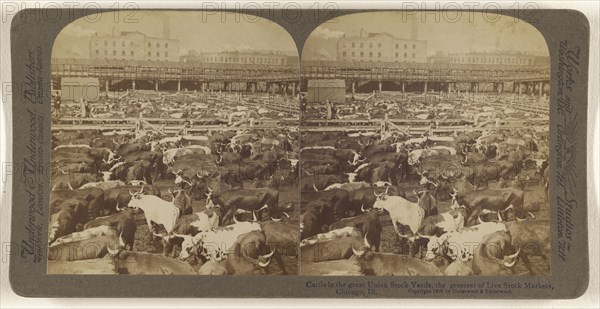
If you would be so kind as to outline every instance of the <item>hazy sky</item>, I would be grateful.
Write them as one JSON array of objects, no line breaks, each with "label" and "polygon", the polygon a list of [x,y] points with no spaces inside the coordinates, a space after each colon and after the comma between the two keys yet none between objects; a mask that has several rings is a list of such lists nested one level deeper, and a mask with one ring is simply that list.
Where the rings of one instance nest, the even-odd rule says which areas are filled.
[{"label": "hazy sky", "polygon": [[[297,55],[297,48],[290,35],[278,25],[268,20],[254,16],[237,14],[238,22],[235,14],[223,15],[219,12],[164,12],[138,11],[133,15],[128,15],[132,12],[121,11],[117,16],[111,12],[97,16],[90,16],[89,20],[81,18],[66,26],[56,39],[53,49],[53,57],[64,58],[89,58],[89,39],[96,33],[100,35],[110,35],[114,29],[118,31],[139,31],[149,36],[156,37],[163,37],[163,20],[167,19],[170,24],[170,38],[180,40],[180,50],[182,55],[187,53],[191,48],[204,52],[237,49],[248,49],[281,51]],[[137,22],[123,22],[133,20],[137,18]],[[115,23],[115,17],[119,22]],[[95,18],[99,19],[94,22]]]},{"label": "hazy sky", "polygon": [[485,16],[481,13],[474,13],[463,12],[460,16],[453,12],[447,12],[446,18],[440,15],[438,23],[435,15],[418,15],[404,16],[402,12],[370,12],[368,13],[358,13],[339,17],[318,27],[307,40],[304,47],[302,58],[306,60],[317,59],[335,59],[337,39],[344,34],[348,37],[353,36],[359,36],[362,28],[365,32],[386,32],[398,38],[410,38],[411,32],[411,16],[417,16],[418,23],[418,39],[428,41],[428,54],[433,55],[437,51],[443,51],[453,53],[476,51],[521,51],[544,56],[548,56],[548,49],[544,39],[540,32],[529,24],[510,16],[491,14]]},{"label": "hazy sky", "polygon": [[[53,50],[53,57],[66,58],[87,58],[89,54],[89,39],[95,34],[108,35],[115,31],[139,31],[149,36],[163,37],[163,22],[169,22],[171,39],[180,39],[180,50],[182,55],[193,49],[204,52],[237,49],[248,49],[281,51],[292,54],[297,54],[296,47],[290,35],[278,25],[268,20],[248,15],[214,12],[194,12],[136,11],[134,15],[122,10],[117,16],[113,11],[101,15],[78,19],[64,28],[57,38]],[[417,12],[419,40],[428,40],[428,54],[432,55],[439,50],[452,53],[475,51],[518,51],[531,53],[537,55],[548,55],[547,46],[541,34],[532,25],[509,16],[488,14],[485,19],[482,13],[472,13],[464,12],[459,16],[454,12],[447,12],[446,18],[441,17],[437,23],[434,15],[421,15]],[[303,52],[303,59],[335,59],[337,40],[344,34],[348,36],[359,36],[362,28],[365,32],[385,32],[400,38],[410,38],[412,21],[410,17],[403,16],[402,12],[372,12],[347,15],[327,22],[318,27],[307,40]],[[457,20],[450,23],[446,20]]]}]

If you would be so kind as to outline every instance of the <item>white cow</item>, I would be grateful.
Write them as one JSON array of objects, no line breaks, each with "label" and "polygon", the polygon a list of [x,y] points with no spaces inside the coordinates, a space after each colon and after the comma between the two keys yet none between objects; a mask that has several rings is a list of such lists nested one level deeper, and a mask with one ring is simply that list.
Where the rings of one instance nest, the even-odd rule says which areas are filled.
[{"label": "white cow", "polygon": [[[477,225],[446,233],[438,237],[434,236],[428,236],[429,240],[427,247],[426,260],[431,261],[438,255],[445,251],[447,256],[454,260],[468,261],[472,260],[475,248],[479,245],[485,236],[498,231],[507,231],[505,224],[493,222],[484,222]],[[439,250],[444,247],[448,250]]]},{"label": "white cow", "polygon": [[106,180],[108,181],[91,182],[83,185],[78,189],[94,188],[98,188],[104,190],[106,190],[114,188],[121,186],[125,186],[127,184],[126,183],[120,180]]},{"label": "white cow", "polygon": [[318,234],[309,238],[304,239],[300,242],[300,246],[304,246],[314,244],[318,242],[322,242],[339,238],[358,236],[361,236],[361,233],[354,227],[349,226],[338,229],[332,230],[328,232]]},{"label": "white cow", "polygon": [[432,146],[434,147],[430,147],[430,149],[439,150],[445,150],[450,152],[450,155],[456,155],[457,153],[456,149],[452,147],[446,146]]},{"label": "white cow", "polygon": [[78,232],[73,233],[56,239],[50,246],[50,247],[65,243],[68,243],[101,236],[117,236],[117,232],[113,228],[109,226],[98,226]]},{"label": "white cow", "polygon": [[187,259],[194,248],[201,246],[203,251],[200,254],[209,259],[214,260],[223,260],[232,249],[237,240],[240,235],[253,231],[261,230],[260,224],[256,222],[237,222],[234,215],[234,224],[222,227],[215,228],[209,231],[201,232],[196,235],[189,241],[184,241],[180,255],[180,259]]},{"label": "white cow", "polygon": [[348,191],[352,191],[358,189],[371,186],[372,185],[366,182],[362,181],[360,182],[340,183],[338,183],[332,184],[323,190],[326,191],[336,189],[344,189]]},{"label": "white cow", "polygon": [[[385,210],[389,213],[394,229],[399,236],[404,236],[399,230],[399,225],[404,225],[409,227],[413,235],[417,233],[425,214],[425,210],[416,203],[411,202],[400,196],[389,196],[387,195],[389,188],[385,192],[380,194],[374,193],[377,198],[373,206],[374,209]],[[416,236],[410,236],[409,239],[412,239]]]},{"label": "white cow", "polygon": [[71,144],[67,145],[60,145],[54,148],[54,152],[55,151],[59,149],[66,148],[86,148],[90,149],[91,147],[91,146],[83,144],[73,145],[74,144]]},{"label": "white cow", "polygon": [[146,219],[149,231],[153,234],[152,226],[152,222],[163,225],[168,234],[172,233],[173,229],[180,214],[180,210],[171,202],[166,201],[157,196],[151,195],[142,195],[143,187],[142,187],[139,192],[130,192],[132,197],[127,207],[143,210]]}]

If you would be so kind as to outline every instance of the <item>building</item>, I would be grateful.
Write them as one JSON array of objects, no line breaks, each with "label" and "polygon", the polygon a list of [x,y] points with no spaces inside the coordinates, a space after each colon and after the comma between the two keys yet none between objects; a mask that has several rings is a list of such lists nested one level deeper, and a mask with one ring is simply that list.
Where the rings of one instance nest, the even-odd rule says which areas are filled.
[{"label": "building", "polygon": [[308,80],[307,85],[307,90],[308,90],[306,99],[308,103],[323,103],[327,100],[333,103],[345,103],[346,90],[345,81],[340,79],[325,79],[323,80]]},{"label": "building", "polygon": [[290,62],[294,59],[292,57],[283,53],[271,52],[249,51],[226,51],[216,52],[198,53],[192,49],[187,55],[181,57],[181,62],[222,63],[245,64],[276,65],[298,65],[297,60],[293,63]]},{"label": "building", "polygon": [[469,64],[499,65],[506,66],[545,66],[549,65],[549,57],[543,57],[516,52],[471,52],[467,53],[459,53],[449,54],[439,58],[439,53],[435,56],[430,58],[430,62],[435,63]]},{"label": "building", "polygon": [[338,40],[337,47],[337,61],[387,62],[400,62],[423,63],[427,63],[427,41],[421,40],[417,40],[414,31],[411,39],[397,38],[387,33],[369,33],[365,36],[351,37],[344,37]]},{"label": "building", "polygon": [[82,99],[88,102],[98,101],[99,97],[99,82],[98,78],[86,77],[63,77],[61,80],[61,100],[65,102],[77,102]]},{"label": "building", "polygon": [[132,32],[122,32],[118,35],[95,36],[90,39],[90,59],[117,60],[152,61],[163,61],[175,62],[179,61],[180,51],[179,40],[164,38],[160,38],[150,37],[138,31]]}]

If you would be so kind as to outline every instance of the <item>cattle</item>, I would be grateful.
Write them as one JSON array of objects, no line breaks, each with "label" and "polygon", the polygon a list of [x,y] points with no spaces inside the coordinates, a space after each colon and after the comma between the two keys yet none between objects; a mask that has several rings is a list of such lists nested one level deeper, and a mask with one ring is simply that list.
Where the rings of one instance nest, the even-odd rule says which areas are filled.
[{"label": "cattle", "polygon": [[130,202],[132,195],[130,194],[130,190],[137,191],[141,190],[142,193],[148,195],[160,195],[160,193],[156,187],[149,185],[143,185],[141,186],[119,186],[114,188],[108,189],[104,192],[104,201],[102,205],[102,209],[107,212],[112,214],[116,212],[118,206],[122,207]]},{"label": "cattle", "polygon": [[171,191],[171,189],[168,189],[169,193],[171,194],[173,198],[172,202],[180,211],[180,216],[193,214],[192,213],[193,211],[191,199],[184,190],[179,190]]},{"label": "cattle", "polygon": [[513,267],[517,261],[520,249],[513,253],[514,249],[512,247],[510,234],[504,231],[497,231],[482,238],[481,243],[475,248],[473,258],[473,271],[475,275],[496,276],[513,274]]},{"label": "cattle", "polygon": [[101,212],[104,199],[104,191],[100,189],[96,188],[86,188],[88,189],[64,190],[56,190],[50,192],[50,209],[56,207],[66,200],[78,200],[86,203],[89,211],[94,217],[99,216]]},{"label": "cattle", "polygon": [[182,216],[178,218],[171,235],[155,235],[163,238],[163,255],[168,255],[175,256],[175,251],[178,245],[185,241],[191,242],[191,238],[200,232],[211,230],[219,226],[219,222],[221,216],[217,209],[213,208],[204,211]]},{"label": "cattle", "polygon": [[373,183],[383,181],[387,181],[393,184],[397,184],[398,182],[397,176],[400,174],[397,170],[398,166],[392,162],[385,162],[383,163],[371,164],[365,169],[360,170],[355,177],[356,180],[363,181],[367,181]]},{"label": "cattle", "polygon": [[305,174],[311,177],[313,174],[318,175],[337,174],[335,173],[343,172],[343,170],[339,164],[340,163],[334,162],[330,163],[326,162],[303,161],[301,165],[302,165],[302,169]]},{"label": "cattle", "polygon": [[300,189],[302,192],[313,191],[319,191],[323,190],[333,184],[340,183],[345,183],[350,181],[347,175],[340,175],[334,174],[336,175],[309,175],[309,177],[304,176],[300,180]]},{"label": "cattle", "polygon": [[80,187],[81,189],[92,188],[96,188],[101,189],[106,191],[107,190],[126,185],[126,183],[120,180],[109,180],[107,181],[89,182],[85,184]]},{"label": "cattle", "polygon": [[461,169],[462,165],[461,157],[453,155],[434,155],[419,159],[419,164],[414,166],[416,169],[418,166],[417,174],[423,177],[426,177],[435,181],[438,181],[440,177],[446,177],[446,174],[453,174],[454,170]]},{"label": "cattle", "polygon": [[469,165],[475,163],[481,163],[486,161],[487,159],[486,155],[483,153],[477,152],[479,153],[470,152],[466,152],[466,150],[465,149],[462,153],[463,159],[462,163],[466,165]]},{"label": "cattle", "polygon": [[117,231],[109,226],[101,226],[93,228],[87,229],[80,232],[76,232],[56,239],[50,246],[55,246],[60,244],[72,242],[95,237],[104,236],[117,236]]},{"label": "cattle", "polygon": [[232,251],[227,255],[226,264],[227,273],[231,275],[263,275],[267,273],[264,268],[269,265],[271,258],[275,251],[275,249],[269,253],[262,255],[259,254],[262,249],[266,248],[266,236],[261,232],[256,230],[238,236],[237,240],[232,247]]},{"label": "cattle", "polygon": [[322,223],[321,209],[316,208],[312,208],[303,212],[300,216],[300,222],[299,229],[302,240],[303,239],[313,236],[324,230],[326,225]]},{"label": "cattle", "polygon": [[366,161],[372,164],[385,163],[389,162],[393,163],[397,167],[399,171],[398,173],[400,176],[398,180],[403,180],[407,172],[408,153],[403,152],[391,153],[385,152],[387,153],[378,153],[371,156],[364,154],[368,157]]},{"label": "cattle", "polygon": [[157,254],[141,252],[125,251],[121,251],[120,248],[114,249],[110,249],[115,246],[108,247],[108,252],[112,258],[115,265],[116,272],[120,274],[139,275],[195,275],[197,273],[188,263]]},{"label": "cattle", "polygon": [[67,172],[76,172],[75,170],[67,169],[60,167],[64,164],[75,163],[87,163],[91,164],[95,166],[97,162],[96,158],[92,156],[87,153],[82,153],[71,150],[61,152],[54,152],[52,156],[52,162],[57,169],[61,169]]},{"label": "cattle", "polygon": [[380,241],[381,237],[382,227],[379,217],[379,213],[372,210],[357,216],[348,218],[344,218],[334,223],[329,226],[329,231],[339,229],[345,227],[351,227],[355,228],[360,231],[362,235],[367,235],[368,241],[372,245],[373,251],[379,251]]},{"label": "cattle", "polygon": [[180,215],[180,211],[172,202],[168,202],[154,195],[143,195],[143,188],[137,192],[130,192],[132,197],[127,206],[128,207],[136,209],[141,209],[144,213],[149,231],[153,234],[152,223],[163,225],[163,226],[168,234],[172,232],[177,220]]},{"label": "cattle", "polygon": [[363,188],[372,186],[369,183],[362,181],[358,182],[344,183],[339,183],[333,184],[325,188],[323,191],[327,191],[335,189],[341,189],[345,190],[349,192]]},{"label": "cattle", "polygon": [[226,152],[220,153],[222,152],[217,152],[218,158],[216,161],[216,164],[219,165],[234,164],[239,163],[243,160],[240,154],[235,152]]},{"label": "cattle", "polygon": [[61,244],[49,247],[48,252],[48,261],[70,261],[94,259],[104,257],[108,252],[108,247],[111,246],[115,247],[119,242],[119,237],[112,235],[114,236],[102,236],[84,239],[76,241]]},{"label": "cattle", "polygon": [[477,189],[478,188],[466,180],[462,179],[452,179],[443,175],[438,179],[437,186],[432,188],[432,192],[435,198],[441,201],[445,201],[451,198],[455,191],[460,194],[463,194],[470,191]]},{"label": "cattle", "polygon": [[198,270],[198,274],[201,275],[227,275],[228,273],[225,265],[226,261],[222,260],[224,261],[209,260],[201,266]]},{"label": "cattle", "polygon": [[110,227],[115,230],[122,238],[124,242],[126,248],[132,249],[133,248],[135,233],[137,227],[134,218],[134,209],[124,209],[118,213],[111,215],[103,217],[98,217],[84,225],[84,230],[92,229],[94,228],[106,226]]},{"label": "cattle", "polygon": [[[342,218],[346,217],[347,212],[344,204],[339,206],[341,207],[336,209],[334,204],[332,202],[325,199],[318,199],[309,202],[304,208],[304,211],[301,216],[301,230],[305,231],[302,234],[304,235],[310,231],[327,231],[327,227],[334,222]],[[316,218],[315,225],[311,226],[309,221],[305,220],[313,217],[313,214]],[[314,236],[314,233],[310,234]]]},{"label": "cattle", "polygon": [[184,260],[192,256],[196,256],[212,260],[221,260],[225,259],[240,235],[257,230],[261,230],[260,224],[253,222],[237,222],[234,216],[235,223],[227,226],[221,226],[208,231],[204,231],[197,234],[193,237],[188,239],[184,239],[181,252],[179,258]]},{"label": "cattle", "polygon": [[96,175],[88,173],[65,173],[65,174],[56,176],[52,178],[52,184],[53,182],[52,190],[65,190],[69,189],[71,190],[79,188],[83,186],[88,183],[94,182],[99,178]]},{"label": "cattle", "polygon": [[435,149],[434,148],[428,149],[420,149],[414,150],[408,153],[407,163],[410,165],[414,165],[420,163],[420,159],[430,156],[437,155],[456,155],[456,150],[453,149],[451,150],[445,147],[439,147]]},{"label": "cattle", "polygon": [[420,237],[428,239],[427,248],[425,259],[428,261],[434,260],[437,255],[449,258],[453,261],[455,260],[468,261],[472,260],[475,247],[480,244],[482,240],[485,236],[498,231],[507,231],[506,227],[503,223],[485,222],[475,226],[467,227],[457,231],[453,231],[445,233],[439,237],[433,236],[420,235]]},{"label": "cattle", "polygon": [[353,253],[361,267],[362,271],[365,275],[378,276],[442,276],[443,274],[435,265],[404,255],[388,253],[371,252],[369,244],[365,236],[365,244],[366,248],[359,250],[353,247],[352,249]]},{"label": "cattle", "polygon": [[445,233],[459,230],[463,228],[465,219],[461,213],[455,212],[456,213],[448,212],[444,213],[425,217],[420,226],[417,233],[419,236],[424,235],[430,235],[440,236]]},{"label": "cattle", "polygon": [[523,190],[525,189],[525,181],[529,180],[529,177],[518,177],[521,175],[516,175],[514,179],[510,180],[501,180],[495,183],[488,184],[488,188],[499,188],[497,189],[513,188]]},{"label": "cattle", "polygon": [[110,258],[105,257],[103,258],[82,260],[70,261],[48,261],[47,274],[69,275],[116,275],[115,266]]},{"label": "cattle", "polygon": [[184,148],[178,148],[170,149],[163,151],[163,163],[168,164],[172,163],[178,158],[182,156],[198,154],[199,155],[211,155],[211,151],[210,148],[203,146],[189,146]]},{"label": "cattle", "polygon": [[357,252],[358,260],[365,275],[378,276],[443,276],[443,274],[438,268],[431,264],[418,259],[407,256],[390,253],[370,252],[365,253]]},{"label": "cattle", "polygon": [[472,262],[465,262],[460,260],[456,260],[449,264],[444,271],[444,275],[447,276],[468,276],[473,275]]},{"label": "cattle", "polygon": [[303,148],[301,152],[301,156],[309,157],[315,154],[318,156],[323,156],[321,155],[329,156],[334,158],[340,162],[346,162],[351,165],[355,166],[359,163],[364,162],[366,159],[354,150],[352,149],[336,149],[332,147],[330,148]]},{"label": "cattle", "polygon": [[400,230],[400,226],[408,226],[412,235],[415,235],[419,228],[426,212],[416,203],[413,203],[400,196],[389,196],[387,189],[385,192],[380,194],[374,193],[377,199],[373,205],[373,209],[383,210],[387,211],[391,219],[394,229],[398,235],[404,235]]},{"label": "cattle", "polygon": [[139,160],[141,161],[125,162],[120,162],[112,166],[109,171],[111,173],[109,177],[104,176],[113,180],[119,180],[127,182],[135,180],[142,180],[147,183],[152,184],[152,180],[153,180],[151,176],[153,163],[147,160]]},{"label": "cattle", "polygon": [[262,231],[265,236],[267,246],[276,248],[275,249],[273,257],[285,276],[288,272],[283,262],[282,256],[297,256],[298,254],[297,244],[299,237],[298,225],[288,222],[270,221],[259,222]]},{"label": "cattle", "polygon": [[143,143],[129,143],[131,144],[125,143],[123,144],[115,142],[118,145],[115,151],[118,155],[123,157],[131,153],[143,151],[149,151],[151,150],[151,146]]},{"label": "cattle", "polygon": [[550,226],[548,221],[525,221],[523,222],[506,222],[505,225],[511,237],[511,243],[514,248],[520,248],[521,250],[519,257],[523,262],[529,271],[530,275],[536,275],[529,259],[529,257],[536,256],[540,257],[544,260],[547,260],[551,253],[550,248]]},{"label": "cattle", "polygon": [[348,227],[317,235],[311,238],[303,240],[300,245],[302,262],[319,262],[344,259],[351,257],[353,253],[353,247],[363,247],[363,238],[359,231],[351,227]]},{"label": "cattle", "polygon": [[424,210],[425,214],[425,216],[431,216],[437,214],[438,214],[438,207],[436,199],[432,195],[429,190],[425,190],[417,192],[415,189],[414,194],[416,195],[417,199],[417,204]]},{"label": "cattle", "polygon": [[272,165],[261,162],[251,161],[241,165],[228,165],[223,167],[219,169],[220,179],[224,182],[230,185],[235,185],[241,183],[245,180],[264,180],[269,178],[273,176],[276,169],[276,165]]},{"label": "cattle", "polygon": [[224,213],[222,223],[226,224],[230,223],[238,209],[241,209],[247,212],[259,211],[266,208],[271,216],[279,210],[278,204],[279,194],[278,190],[271,188],[258,188],[236,189],[219,192],[214,192],[209,187],[209,192],[207,195],[207,200],[215,206],[220,206]]},{"label": "cattle", "polygon": [[156,151],[136,151],[123,156],[123,162],[130,163],[140,161],[145,161],[149,162],[150,166],[156,166],[156,174],[153,180],[156,180],[160,171],[164,174],[166,167],[163,161],[163,153]]},{"label": "cattle", "polygon": [[314,192],[316,191],[301,192],[301,200],[300,202],[302,210],[305,210],[307,205],[315,201],[322,201],[326,202],[329,207],[331,207],[332,213],[331,220],[337,220],[346,216],[348,210],[349,204],[349,195],[348,191],[341,189],[331,189],[333,190]]},{"label": "cattle", "polygon": [[56,239],[74,232],[81,229],[88,219],[88,207],[86,202],[78,199],[69,199],[71,200],[66,200],[54,207],[50,211],[50,218],[48,234],[48,240],[50,244]]},{"label": "cattle", "polygon": [[359,276],[363,275],[361,268],[358,262],[354,259],[344,259],[342,260],[337,260],[318,262],[301,262],[300,267],[302,276]]},{"label": "cattle", "polygon": [[152,184],[153,180],[151,175],[153,163],[148,160],[142,160],[138,161],[128,162],[123,165],[117,167],[113,172],[114,178],[118,180],[129,182],[136,180],[143,180],[145,183]]},{"label": "cattle", "polygon": [[[482,189],[478,189],[464,193],[453,192],[453,199],[457,200],[458,205],[465,206],[472,212],[467,220],[467,225],[473,225],[481,212],[485,209],[496,212],[509,209],[513,209],[516,220],[526,220],[519,217],[523,215],[523,198],[524,194],[522,190],[512,188],[506,189],[493,189],[486,188]],[[529,212],[530,215],[535,218],[533,214]]]}]

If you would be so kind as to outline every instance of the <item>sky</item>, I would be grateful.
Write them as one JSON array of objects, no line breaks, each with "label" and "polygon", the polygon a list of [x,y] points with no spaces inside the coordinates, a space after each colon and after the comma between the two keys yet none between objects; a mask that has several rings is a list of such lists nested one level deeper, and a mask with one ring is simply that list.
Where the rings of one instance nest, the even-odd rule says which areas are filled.
[{"label": "sky", "polygon": [[459,15],[455,12],[445,12],[449,15],[437,15],[440,20],[436,21],[436,15],[423,15],[419,13],[385,12],[370,12],[366,13],[358,13],[342,16],[321,25],[314,30],[305,43],[302,54],[302,60],[335,60],[336,46],[337,40],[344,34],[348,37],[360,35],[362,29],[366,32],[386,32],[398,38],[410,38],[411,32],[412,18],[416,15],[418,27],[418,39],[428,41],[428,56],[434,55],[437,50],[452,53],[458,53],[474,51],[518,51],[541,56],[549,56],[547,45],[541,33],[531,25],[513,17],[488,13],[484,17],[483,13],[471,12],[463,12]]},{"label": "sky", "polygon": [[[170,26],[171,39],[180,39],[180,54],[185,55],[190,50],[209,52],[225,50],[258,50],[279,51],[297,56],[297,47],[289,34],[280,26],[266,19],[249,15],[214,12],[156,11],[119,11],[118,14],[111,12],[79,19],[66,26],[56,39],[53,51],[53,58],[89,58],[89,39],[96,34],[101,35],[110,35],[113,31],[139,31],[149,36],[163,37],[163,23],[168,22]],[[416,15],[418,22],[418,39],[428,41],[428,55],[433,55],[437,51],[454,53],[474,51],[519,51],[544,56],[548,55],[547,46],[540,32],[527,23],[509,16],[462,12],[460,16],[453,12],[447,12],[436,21],[436,15],[422,15],[418,12],[409,14],[401,12],[371,12],[351,14],[333,19],[316,28],[305,43],[302,55],[304,60],[335,60],[336,42],[342,35],[357,36],[362,32],[386,32],[398,38],[410,38],[412,19]]]},{"label": "sky", "polygon": [[163,37],[163,21],[167,20],[170,24],[170,38],[180,40],[180,52],[182,56],[192,49],[198,51],[211,52],[225,50],[240,50],[245,49],[279,51],[293,55],[297,55],[297,47],[289,34],[277,24],[265,19],[251,15],[235,14],[222,15],[218,12],[176,12],[140,11],[132,12],[120,11],[117,16],[114,12],[103,13],[102,15],[79,19],[66,26],[58,35],[53,48],[53,58],[89,58],[89,39],[96,34],[101,35],[109,35],[114,31],[139,31],[151,37]]}]

